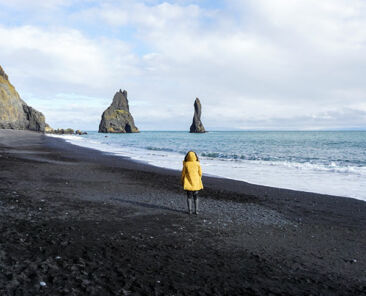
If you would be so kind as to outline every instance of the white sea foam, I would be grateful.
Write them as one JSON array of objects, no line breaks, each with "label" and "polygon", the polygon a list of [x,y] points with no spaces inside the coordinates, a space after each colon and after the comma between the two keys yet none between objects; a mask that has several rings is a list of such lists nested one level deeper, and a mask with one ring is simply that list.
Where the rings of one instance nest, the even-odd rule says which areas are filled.
[{"label": "white sea foam", "polygon": [[[283,161],[243,160],[238,161],[219,158],[201,157],[201,163],[203,170],[206,174],[227,178],[244,181],[251,183],[289,189],[327,194],[357,198],[366,201],[366,167],[345,166],[343,167],[338,166],[334,163],[330,163],[329,165]],[[67,135],[62,136],[52,135],[52,136],[62,138],[73,144],[94,149],[113,154],[128,157],[132,159],[145,162],[156,166],[179,170],[181,169],[183,157],[182,154],[161,149],[145,149],[134,147],[133,148],[115,143],[102,143],[100,141],[86,137]]]}]

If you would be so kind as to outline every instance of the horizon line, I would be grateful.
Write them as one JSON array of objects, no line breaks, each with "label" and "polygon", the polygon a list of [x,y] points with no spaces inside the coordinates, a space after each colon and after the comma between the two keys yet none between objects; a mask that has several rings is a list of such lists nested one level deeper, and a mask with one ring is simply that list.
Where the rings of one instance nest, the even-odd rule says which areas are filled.
[{"label": "horizon line", "polygon": [[[316,130],[318,129],[310,130],[298,130],[292,129],[294,130],[271,129],[265,130],[267,129],[258,129],[238,130],[239,129],[233,130],[206,130],[205,134],[206,133],[213,132],[338,132],[336,131],[343,132],[355,132],[366,131],[366,128],[362,128],[360,129],[326,129]],[[185,132],[190,133],[189,130],[161,130],[155,129],[157,130],[140,130],[140,132]],[[98,132],[98,130],[92,130],[84,129],[84,131],[94,132]]]}]

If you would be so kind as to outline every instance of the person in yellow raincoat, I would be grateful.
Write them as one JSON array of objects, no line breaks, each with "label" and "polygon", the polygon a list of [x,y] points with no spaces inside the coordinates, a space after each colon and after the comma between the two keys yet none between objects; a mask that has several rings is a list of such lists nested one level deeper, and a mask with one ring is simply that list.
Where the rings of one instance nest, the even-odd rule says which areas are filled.
[{"label": "person in yellow raincoat", "polygon": [[183,166],[181,180],[182,185],[184,189],[187,193],[187,202],[188,210],[189,214],[192,214],[192,199],[194,200],[195,214],[198,215],[198,191],[203,189],[202,178],[202,172],[200,163],[197,154],[193,151],[189,151],[186,155],[183,162]]}]

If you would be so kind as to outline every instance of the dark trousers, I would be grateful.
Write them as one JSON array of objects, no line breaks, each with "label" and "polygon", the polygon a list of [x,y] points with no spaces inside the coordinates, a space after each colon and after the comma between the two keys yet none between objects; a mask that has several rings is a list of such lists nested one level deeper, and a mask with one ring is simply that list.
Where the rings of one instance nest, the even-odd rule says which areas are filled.
[{"label": "dark trousers", "polygon": [[192,198],[194,201],[195,212],[197,215],[198,211],[198,191],[188,191],[187,189],[187,204],[189,213],[193,212],[192,211]]}]

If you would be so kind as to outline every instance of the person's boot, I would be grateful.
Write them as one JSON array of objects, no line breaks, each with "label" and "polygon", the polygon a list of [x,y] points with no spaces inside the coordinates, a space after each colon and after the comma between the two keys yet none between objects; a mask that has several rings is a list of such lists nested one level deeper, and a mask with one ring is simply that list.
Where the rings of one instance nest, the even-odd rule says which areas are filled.
[{"label": "person's boot", "polygon": [[198,215],[198,211],[199,201],[197,197],[194,201],[195,207],[195,214]]},{"label": "person's boot", "polygon": [[188,213],[191,214],[192,214],[192,198],[187,198]]}]

